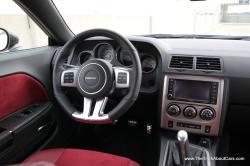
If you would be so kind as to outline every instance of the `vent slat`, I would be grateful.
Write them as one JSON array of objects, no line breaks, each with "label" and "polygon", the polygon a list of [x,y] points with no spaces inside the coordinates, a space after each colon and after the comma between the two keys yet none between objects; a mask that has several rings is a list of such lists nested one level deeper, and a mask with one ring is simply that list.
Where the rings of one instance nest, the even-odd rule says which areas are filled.
[{"label": "vent slat", "polygon": [[181,60],[188,61],[192,61],[192,59],[188,59],[178,58],[173,58],[173,60]]},{"label": "vent slat", "polygon": [[211,66],[220,67],[220,65],[216,65],[210,64],[211,65],[205,64],[197,64],[197,66],[206,66],[204,65]]},{"label": "vent slat", "polygon": [[[182,63],[186,63],[189,64],[193,62],[191,61],[182,61]],[[172,63],[180,63],[180,61],[172,61]]]},{"label": "vent slat", "polygon": [[221,62],[219,58],[211,58],[201,57],[197,57],[196,65],[196,69],[207,70],[217,71],[221,71]]},{"label": "vent slat", "polygon": [[214,60],[218,60],[216,61],[220,60],[218,58],[214,58],[204,57],[197,57],[198,59],[209,60],[207,61]]},{"label": "vent slat", "polygon": [[221,65],[219,63],[221,62],[197,62],[197,64],[209,64],[207,63],[214,65]]},{"label": "vent slat", "polygon": [[172,63],[185,65],[185,64],[189,65],[193,63],[192,61],[188,62],[183,62],[181,63],[176,61],[172,61]]},{"label": "vent slat", "polygon": [[193,57],[176,56],[172,56],[169,67],[172,68],[187,69],[192,69],[193,67]]}]

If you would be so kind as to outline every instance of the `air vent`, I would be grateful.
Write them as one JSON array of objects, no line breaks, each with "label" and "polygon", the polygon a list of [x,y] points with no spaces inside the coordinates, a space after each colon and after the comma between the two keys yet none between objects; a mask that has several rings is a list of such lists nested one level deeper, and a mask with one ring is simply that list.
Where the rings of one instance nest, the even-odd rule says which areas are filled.
[{"label": "air vent", "polygon": [[197,57],[196,64],[196,69],[206,70],[215,71],[221,71],[221,63],[220,58],[211,58],[201,57]]},{"label": "air vent", "polygon": [[170,68],[185,69],[192,69],[193,67],[193,57],[185,56],[172,56],[171,61],[169,66]]}]

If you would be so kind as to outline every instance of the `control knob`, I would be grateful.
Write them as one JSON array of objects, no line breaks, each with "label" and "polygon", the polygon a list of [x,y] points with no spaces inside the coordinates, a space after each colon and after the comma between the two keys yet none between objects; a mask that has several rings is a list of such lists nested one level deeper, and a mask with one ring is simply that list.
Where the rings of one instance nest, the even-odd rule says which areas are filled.
[{"label": "control knob", "polygon": [[173,96],[170,92],[168,95],[168,99],[173,99]]},{"label": "control knob", "polygon": [[178,105],[173,104],[169,106],[167,112],[169,115],[174,116],[178,116],[179,115],[181,111]]},{"label": "control knob", "polygon": [[196,109],[193,107],[189,106],[185,108],[183,113],[185,117],[191,119],[196,117],[197,113]]},{"label": "control knob", "polygon": [[213,110],[209,108],[206,108],[202,110],[201,109],[200,116],[202,120],[207,120],[208,121],[213,119],[215,115],[214,111]]}]

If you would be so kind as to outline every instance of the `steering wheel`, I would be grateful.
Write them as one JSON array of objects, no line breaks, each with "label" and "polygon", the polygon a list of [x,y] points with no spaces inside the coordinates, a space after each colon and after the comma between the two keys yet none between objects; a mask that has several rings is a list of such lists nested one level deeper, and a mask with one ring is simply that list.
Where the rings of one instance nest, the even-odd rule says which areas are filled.
[{"label": "steering wheel", "polygon": [[[53,89],[55,98],[66,113],[73,119],[80,122],[98,124],[104,124],[111,123],[125,113],[133,104],[136,100],[138,96],[140,88],[142,75],[140,59],[137,51],[128,39],[113,31],[102,29],[93,29],[81,33],[77,35],[63,46],[56,58],[53,70]],[[83,41],[93,37],[97,37],[99,36],[106,37],[111,39],[118,43],[121,49],[120,53],[126,54],[130,55],[133,65],[128,67],[122,65],[114,66],[110,63],[102,59],[94,58],[88,60],[80,66],[74,66],[70,68],[65,67],[64,61],[73,51],[76,46]],[[77,110],[72,104],[64,93],[63,91],[63,87],[74,87],[83,97],[83,110]],[[118,104],[111,110],[107,113],[103,113],[108,100],[108,98],[115,88],[118,89],[127,89],[128,92],[122,98]]]}]

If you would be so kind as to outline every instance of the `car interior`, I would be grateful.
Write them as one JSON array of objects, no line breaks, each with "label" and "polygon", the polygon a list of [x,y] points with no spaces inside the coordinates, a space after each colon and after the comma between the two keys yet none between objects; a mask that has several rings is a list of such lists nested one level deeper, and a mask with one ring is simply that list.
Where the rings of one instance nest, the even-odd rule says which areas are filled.
[{"label": "car interior", "polygon": [[126,36],[115,31],[103,28],[95,28],[74,34],[52,0],[13,0],[46,34],[48,38],[48,46],[20,50],[16,49],[10,50],[21,40],[13,33],[1,27],[0,32],[0,97],[0,165],[24,165],[97,166],[241,166],[250,164],[250,142],[248,138],[250,120],[250,37],[210,35],[155,34],[135,35]]}]

